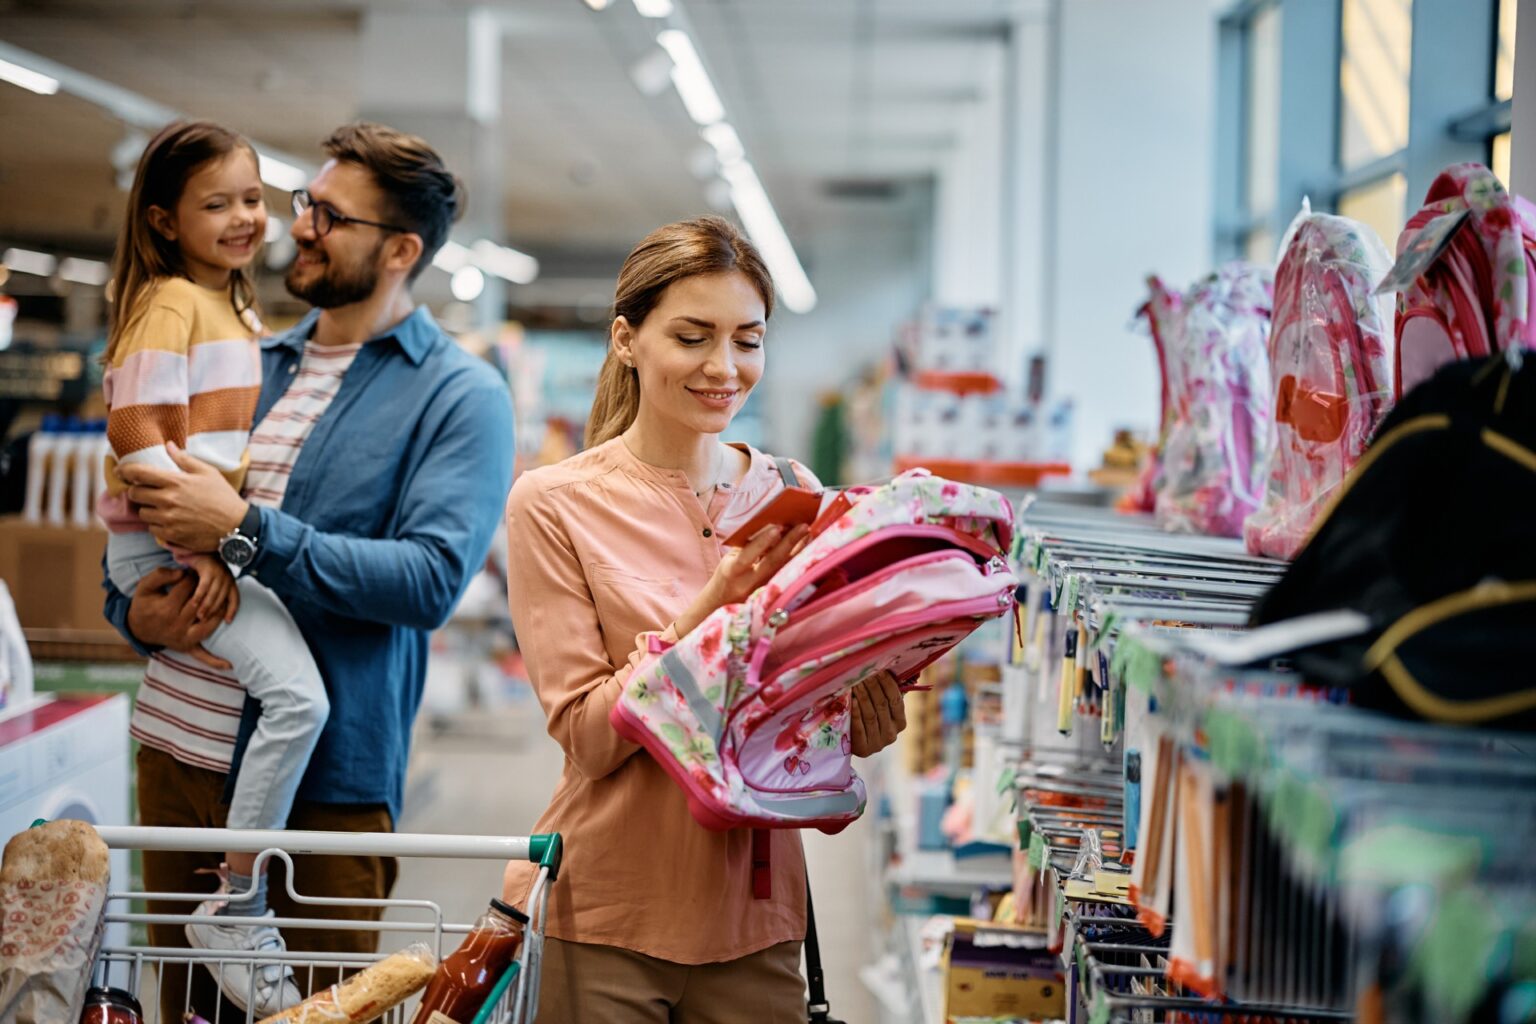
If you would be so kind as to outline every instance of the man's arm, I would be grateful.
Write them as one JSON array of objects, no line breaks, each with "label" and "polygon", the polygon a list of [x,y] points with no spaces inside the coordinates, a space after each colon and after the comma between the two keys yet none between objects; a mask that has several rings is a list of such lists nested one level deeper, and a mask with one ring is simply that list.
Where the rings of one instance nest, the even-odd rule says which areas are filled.
[{"label": "man's arm", "polygon": [[492,532],[499,522],[510,483],[513,458],[513,421],[509,394],[497,381],[474,382],[466,394],[457,396],[432,441],[428,453],[406,481],[398,537],[387,539],[367,539],[319,531],[283,511],[261,507],[260,543],[251,570],[259,580],[281,594],[295,594],[343,616],[430,630],[446,621],[489,548]]},{"label": "man's arm", "polygon": [[140,580],[132,596],[122,595],[107,577],[103,581],[106,597],[104,611],[107,619],[139,655],[148,657],[165,648],[186,654],[215,669],[229,670],[229,663],[207,652],[201,645],[222,622],[217,616],[199,622],[192,599],[196,586],[196,577],[177,568],[164,567],[153,570]]}]

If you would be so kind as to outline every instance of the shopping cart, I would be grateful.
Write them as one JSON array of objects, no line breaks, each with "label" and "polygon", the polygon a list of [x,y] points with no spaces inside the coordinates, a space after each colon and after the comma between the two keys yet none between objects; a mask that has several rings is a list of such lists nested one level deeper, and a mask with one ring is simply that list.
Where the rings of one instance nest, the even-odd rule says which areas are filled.
[{"label": "shopping cart", "polygon": [[[289,898],[297,905],[395,908],[417,919],[371,921],[306,918],[259,918],[290,935],[297,929],[320,929],[404,933],[426,944],[439,960],[457,947],[457,936],[469,933],[472,925],[445,923],[440,905],[425,899],[343,899],[295,892],[292,855],[333,855],[510,860],[529,859],[539,867],[526,904],[529,920],[518,960],[501,979],[475,1024],[528,1024],[536,1017],[544,929],[551,886],[558,876],[563,847],[559,834],[518,837],[199,829],[192,828],[98,827],[97,831],[110,848],[158,851],[256,853],[258,871],[272,859],[287,864],[286,886]],[[157,985],[167,964],[187,965],[185,992],[179,996],[183,1014],[192,1010],[192,970],[206,968],[218,977],[229,964],[249,963],[253,989],[258,967],[275,964],[290,967],[303,992],[317,991],[388,955],[392,949],[370,954],[347,953],[214,951],[129,944],[104,947],[97,960],[93,984],[124,989],[140,998],[146,1024],[182,1024],[181,1013],[170,1019],[161,1018],[158,990],[149,999],[148,982]],[[197,915],[135,913],[130,901],[185,902],[195,907],[210,898],[208,893],[113,892],[108,897],[107,923],[184,925]],[[378,1018],[386,1024],[408,1024],[415,1009],[414,998]],[[243,1017],[223,1012],[222,1002],[211,1024],[237,1024]],[[259,1019],[253,1011],[244,1012],[245,1024]],[[247,920],[223,916],[221,924]]]}]

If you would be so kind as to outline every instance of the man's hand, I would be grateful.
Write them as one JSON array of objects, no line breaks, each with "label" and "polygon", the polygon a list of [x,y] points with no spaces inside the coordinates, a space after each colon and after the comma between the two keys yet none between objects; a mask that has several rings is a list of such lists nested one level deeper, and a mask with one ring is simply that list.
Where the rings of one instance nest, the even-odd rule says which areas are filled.
[{"label": "man's hand", "polygon": [[249,506],[215,467],[185,453],[173,443],[167,442],[167,452],[181,471],[176,472],[135,464],[118,467],[118,473],[130,486],[127,491],[129,500],[140,506],[139,517],[161,542],[194,552],[213,552],[223,537],[240,525]]},{"label": "man's hand", "polygon": [[899,733],[906,728],[906,719],[902,693],[895,675],[887,671],[883,671],[853,686],[851,693],[850,730],[851,752],[854,756],[868,757],[894,743]]},{"label": "man's hand", "polygon": [[221,618],[215,617],[200,621],[197,617],[197,603],[193,600],[198,578],[192,573],[179,569],[164,567],[153,570],[139,581],[132,596],[127,619],[128,631],[143,644],[159,646],[188,655],[215,669],[230,670],[230,664],[206,651],[200,644],[220,626]]}]

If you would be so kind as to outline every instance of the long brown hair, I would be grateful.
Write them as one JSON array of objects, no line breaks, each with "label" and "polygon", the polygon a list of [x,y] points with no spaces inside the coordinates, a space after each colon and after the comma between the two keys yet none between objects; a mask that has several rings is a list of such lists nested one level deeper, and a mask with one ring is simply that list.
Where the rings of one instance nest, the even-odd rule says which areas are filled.
[{"label": "long brown hair", "polygon": [[[243,148],[256,160],[255,148],[242,136],[211,122],[176,122],[166,126],[149,142],[139,161],[129,197],[127,210],[114,255],[105,362],[110,362],[120,339],[141,315],[149,289],[159,278],[186,275],[185,263],[178,243],[162,236],[150,223],[149,213],[152,206],[174,211],[189,179],[205,165]],[[254,284],[247,267],[230,273],[230,302],[237,315],[242,316],[255,306]]]},{"label": "long brown hair", "polygon": [[[613,311],[614,318],[623,317],[637,330],[671,284],[689,277],[735,271],[745,274],[761,295],[765,308],[765,319],[773,314],[774,290],[772,279],[756,247],[728,221],[716,215],[670,224],[651,232],[628,256],[619,274]],[[586,447],[595,447],[618,436],[632,424],[639,410],[640,390],[638,370],[621,362],[610,347],[600,371],[585,434]]]}]

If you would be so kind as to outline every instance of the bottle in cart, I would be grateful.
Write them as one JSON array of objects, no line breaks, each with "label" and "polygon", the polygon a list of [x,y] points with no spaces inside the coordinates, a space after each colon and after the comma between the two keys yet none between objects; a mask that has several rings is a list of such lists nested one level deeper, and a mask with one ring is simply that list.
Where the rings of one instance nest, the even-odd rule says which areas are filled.
[{"label": "bottle in cart", "polygon": [[456,951],[442,961],[427,988],[413,1024],[470,1024],[501,976],[517,956],[529,918],[515,908],[497,899],[491,899],[489,908],[476,922],[473,929]]},{"label": "bottle in cart", "polygon": [[140,1003],[131,993],[118,988],[96,987],[88,990],[85,998],[80,1024],[142,1024],[143,1012]]}]

